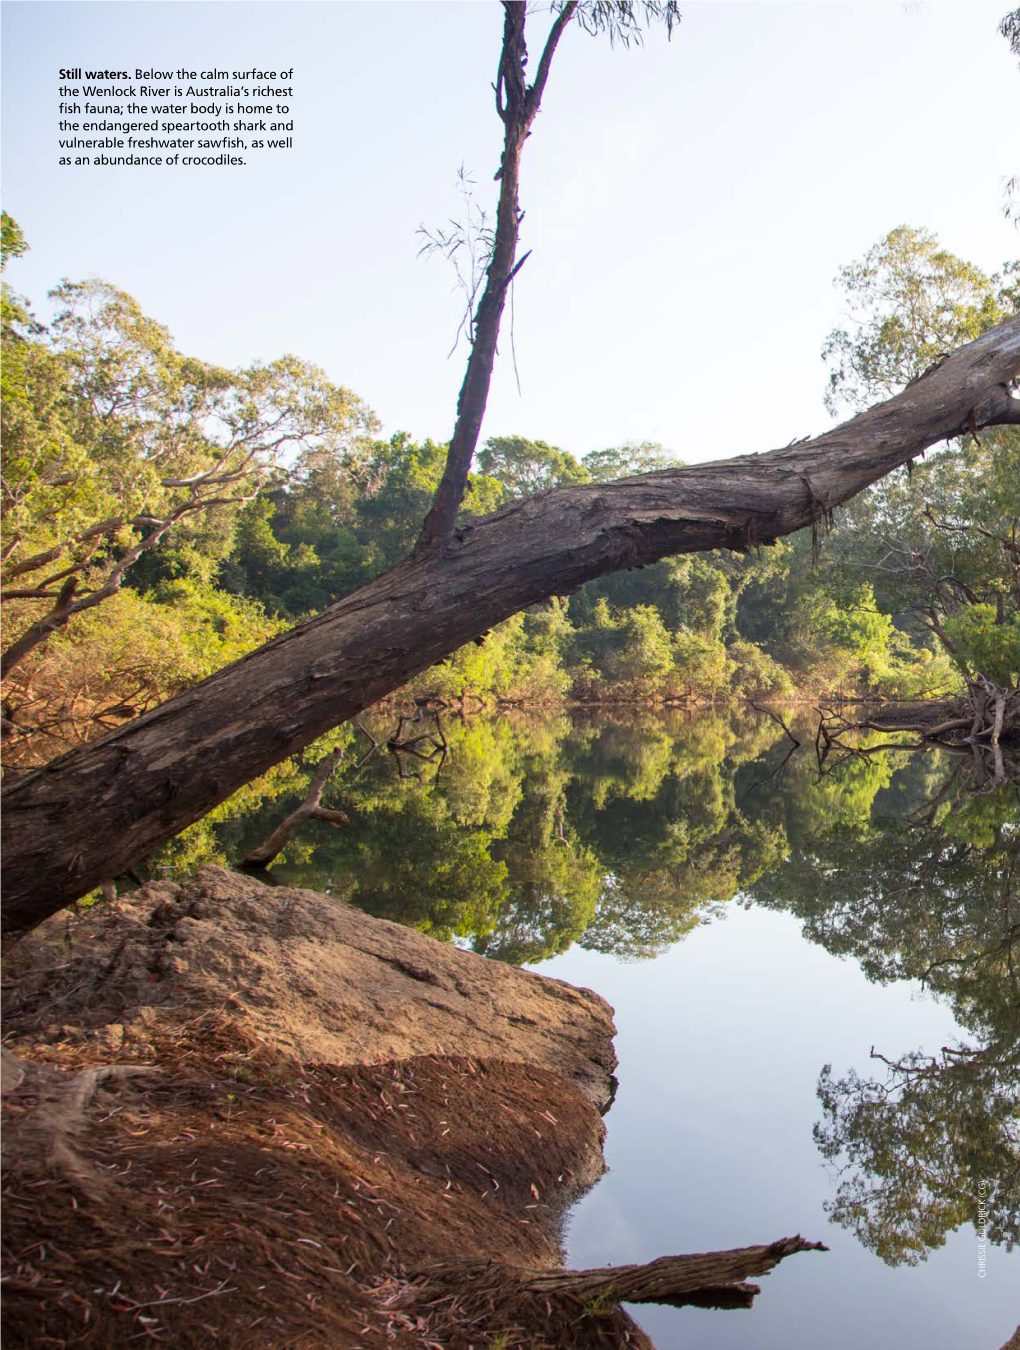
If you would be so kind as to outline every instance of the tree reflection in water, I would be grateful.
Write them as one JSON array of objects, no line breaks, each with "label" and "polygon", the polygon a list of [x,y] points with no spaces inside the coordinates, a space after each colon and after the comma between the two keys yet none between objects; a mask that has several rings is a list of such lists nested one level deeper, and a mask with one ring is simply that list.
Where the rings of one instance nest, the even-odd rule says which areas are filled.
[{"label": "tree reflection in water", "polygon": [[[440,772],[404,778],[384,750],[361,764],[353,750],[332,779],[323,803],[345,810],[351,823],[338,831],[312,825],[290,842],[271,872],[277,880],[329,892],[350,903],[506,961],[534,964],[577,944],[626,959],[651,958],[738,900],[792,913],[802,921],[804,936],[836,955],[853,957],[875,982],[915,980],[953,1009],[960,1039],[934,1053],[873,1046],[874,1073],[822,1071],[818,1089],[824,1118],[814,1129],[820,1150],[838,1172],[830,1215],[890,1264],[917,1262],[961,1224],[986,1218],[988,1241],[1010,1245],[1020,1237],[1020,1011],[1014,945],[1020,935],[1020,815],[1015,782],[991,790],[968,773],[966,761],[939,751],[850,754],[819,775],[812,723],[793,726],[804,746],[795,752],[779,722],[749,709],[737,715],[643,714],[610,718],[591,712],[541,718],[443,719],[448,751]],[[314,770],[314,755],[280,768],[173,842],[153,866],[235,861],[267,834],[301,797]],[[343,728],[329,744],[356,736]]]},{"label": "tree reflection in water", "polygon": [[[839,1175],[830,1215],[890,1264],[916,1263],[962,1223],[983,1221],[989,1241],[1010,1246],[1020,1238],[1020,1006],[1015,951],[1020,932],[1020,832],[1017,785],[1005,783],[992,793],[974,791],[964,771],[928,759],[899,769],[886,794],[901,809],[886,815],[879,797],[869,821],[849,827],[838,818],[792,840],[792,850],[779,869],[756,885],[752,894],[759,903],[793,912],[804,921],[804,934],[835,954],[854,956],[870,979],[882,982],[913,978],[951,1007],[962,1034],[934,1054],[872,1046],[873,1074],[821,1072],[818,1092],[825,1119],[815,1127],[816,1141]],[[907,794],[898,778],[928,778],[928,793],[913,810],[905,810]]]}]

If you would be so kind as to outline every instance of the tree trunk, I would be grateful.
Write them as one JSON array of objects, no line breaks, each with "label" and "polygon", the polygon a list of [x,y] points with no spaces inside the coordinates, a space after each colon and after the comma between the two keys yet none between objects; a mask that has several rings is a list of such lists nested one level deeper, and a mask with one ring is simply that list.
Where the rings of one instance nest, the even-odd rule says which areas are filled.
[{"label": "tree trunk", "polygon": [[486,285],[474,317],[472,347],[458,400],[456,422],[443,474],[417,544],[419,554],[446,543],[452,534],[485,411],[502,314],[514,271],[519,228],[519,180],[521,155],[530,124],[526,117],[526,93],[523,73],[527,58],[524,36],[525,4],[517,3],[505,5],[503,46],[497,88],[505,91],[506,105],[502,113],[505,129],[500,174],[500,190],[492,255],[487,271]]},{"label": "tree trunk", "polygon": [[411,677],[512,614],[552,595],[569,593],[591,578],[651,563],[672,554],[722,548],[744,551],[823,520],[831,509],[937,442],[983,426],[1020,422],[1020,404],[1008,387],[1020,368],[1020,316],[983,335],[896,396],[813,441],[772,452],[659,472],[614,483],[553,490],[511,505],[458,530],[443,551],[406,561],[298,627],[142,717],[24,777],[4,789],[3,932],[24,932],[110,876],[119,874],[262,772],[407,682]]},{"label": "tree trunk", "polygon": [[533,85],[526,87],[527,48],[525,40],[526,4],[521,0],[504,0],[504,33],[500,64],[495,87],[497,110],[504,124],[504,143],[499,174],[500,190],[492,250],[484,291],[474,316],[472,348],[459,396],[455,427],[448,449],[444,470],[415,549],[419,557],[446,546],[453,533],[485,412],[503,310],[510,285],[527,256],[516,262],[520,222],[519,193],[520,163],[524,145],[539,110],[551,62],[564,29],[571,22],[577,6],[573,0],[563,5],[547,38]]}]

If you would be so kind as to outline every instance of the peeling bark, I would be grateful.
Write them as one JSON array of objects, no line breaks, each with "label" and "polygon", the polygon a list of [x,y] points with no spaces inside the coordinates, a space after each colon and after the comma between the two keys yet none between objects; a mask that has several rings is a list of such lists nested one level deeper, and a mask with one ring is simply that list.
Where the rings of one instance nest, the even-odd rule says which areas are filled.
[{"label": "peeling bark", "polygon": [[743,551],[820,522],[833,508],[937,442],[984,426],[1020,422],[1020,402],[1009,391],[1020,367],[1020,316],[983,335],[896,396],[816,439],[797,446],[597,485],[553,490],[519,502],[459,529],[442,552],[409,559],[320,614],[151,712],[5,787],[2,928],[8,936],[23,933],[112,875],[119,874],[265,770],[406,683],[411,677],[515,612],[552,595],[569,593],[590,579],[680,553],[722,548]]}]

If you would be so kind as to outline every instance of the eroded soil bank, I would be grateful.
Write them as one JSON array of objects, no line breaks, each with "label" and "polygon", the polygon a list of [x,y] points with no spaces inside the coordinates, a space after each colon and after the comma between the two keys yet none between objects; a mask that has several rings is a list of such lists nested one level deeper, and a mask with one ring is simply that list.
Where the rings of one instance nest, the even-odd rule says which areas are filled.
[{"label": "eroded soil bank", "polygon": [[[209,866],[186,884],[153,883],[111,906],[51,920],[13,951],[5,966],[4,1162],[5,1335],[8,1346],[117,1346],[154,1341],[169,1346],[321,1347],[645,1346],[650,1344],[591,1271],[581,1291],[561,1286],[560,1218],[564,1206],[603,1172],[601,1115],[613,1092],[612,1009],[595,994],[458,951],[312,892],[277,888]],[[683,1301],[747,1307],[755,1288],[740,1282],[806,1245],[792,1239],[719,1264],[714,1256],[691,1259]],[[651,1263],[630,1277],[659,1300],[677,1274]]]}]

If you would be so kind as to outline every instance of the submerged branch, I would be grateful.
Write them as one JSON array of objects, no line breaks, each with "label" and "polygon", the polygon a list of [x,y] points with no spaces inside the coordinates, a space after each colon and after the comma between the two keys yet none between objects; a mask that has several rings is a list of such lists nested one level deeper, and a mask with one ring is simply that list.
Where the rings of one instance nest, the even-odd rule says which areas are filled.
[{"label": "submerged branch", "polygon": [[322,762],[303,801],[293,812],[288,815],[263,843],[250,851],[241,862],[242,867],[266,867],[273,861],[303,824],[310,819],[320,820],[335,828],[348,822],[348,818],[343,811],[324,808],[320,805],[321,797],[327,783],[343,757],[343,748],[338,748],[329,754]]},{"label": "submerged branch", "polygon": [[586,1306],[609,1310],[621,1303],[650,1303],[723,1309],[750,1308],[761,1287],[746,1283],[747,1277],[765,1275],[786,1257],[803,1251],[829,1251],[823,1243],[806,1241],[798,1235],[765,1245],[721,1251],[661,1257],[643,1264],[580,1270],[531,1270],[495,1263],[451,1263],[431,1268],[425,1273],[431,1285],[438,1284],[480,1288],[492,1286],[515,1287],[521,1293],[537,1297],[566,1296],[582,1301]]}]

